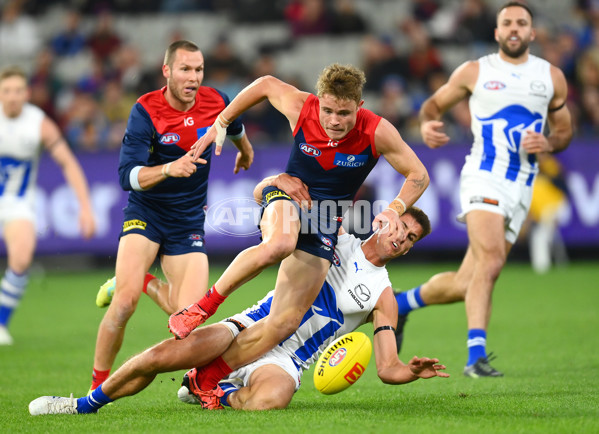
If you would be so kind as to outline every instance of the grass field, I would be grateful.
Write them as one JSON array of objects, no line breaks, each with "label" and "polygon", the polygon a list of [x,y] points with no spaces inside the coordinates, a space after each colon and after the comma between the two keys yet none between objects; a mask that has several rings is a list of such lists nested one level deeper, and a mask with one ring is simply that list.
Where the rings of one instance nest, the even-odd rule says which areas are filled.
[{"label": "grass field", "polygon": [[[373,360],[361,380],[343,393],[331,396],[320,395],[313,387],[311,371],[304,375],[302,387],[287,410],[257,413],[231,411],[209,412],[179,403],[176,394],[183,372],[164,374],[137,396],[123,399],[93,415],[31,417],[27,407],[31,400],[42,395],[82,396],[89,388],[97,327],[104,311],[96,308],[94,303],[97,287],[111,274],[111,270],[83,273],[50,273],[33,277],[25,298],[11,325],[15,344],[11,347],[0,347],[0,432],[156,432],[263,433],[267,432],[418,433],[494,433],[599,433],[599,338],[599,267],[592,263],[576,263],[543,276],[534,275],[527,264],[508,264],[497,285],[488,342],[489,349],[499,355],[494,365],[506,374],[504,378],[477,380],[464,378],[461,373],[466,357],[465,317],[462,304],[431,307],[412,313],[407,326],[402,359],[416,355],[437,357],[447,365],[451,378],[422,380],[403,386],[384,385],[377,378]],[[131,355],[168,336],[165,315],[145,297],[130,322],[118,365]],[[229,299],[216,314],[217,319],[236,312],[256,301],[273,285],[273,271],[265,273]],[[392,282],[405,289],[420,283],[434,273],[456,267],[452,264],[410,265],[390,268]],[[371,336],[372,330],[369,324],[361,329]],[[222,269],[214,267],[211,282]]]}]

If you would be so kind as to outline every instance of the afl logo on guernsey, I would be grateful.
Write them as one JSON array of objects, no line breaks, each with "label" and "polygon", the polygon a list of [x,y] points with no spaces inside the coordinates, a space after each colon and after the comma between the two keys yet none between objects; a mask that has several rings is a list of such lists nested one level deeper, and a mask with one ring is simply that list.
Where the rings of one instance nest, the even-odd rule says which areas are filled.
[{"label": "afl logo on guernsey", "polygon": [[501,90],[505,88],[506,86],[505,84],[499,81],[489,81],[483,84],[484,88],[488,90]]},{"label": "afl logo on guernsey", "polygon": [[301,151],[306,155],[313,157],[317,157],[321,155],[321,151],[315,147],[309,144],[305,143],[301,143],[299,146]]},{"label": "afl logo on guernsey", "polygon": [[321,242],[327,246],[331,247],[333,246],[333,242],[328,238],[324,236],[321,236]]},{"label": "afl logo on guernsey", "polygon": [[179,142],[180,141],[180,137],[178,134],[174,133],[165,133],[165,134],[161,136],[160,141],[161,144],[168,145],[173,145]]}]

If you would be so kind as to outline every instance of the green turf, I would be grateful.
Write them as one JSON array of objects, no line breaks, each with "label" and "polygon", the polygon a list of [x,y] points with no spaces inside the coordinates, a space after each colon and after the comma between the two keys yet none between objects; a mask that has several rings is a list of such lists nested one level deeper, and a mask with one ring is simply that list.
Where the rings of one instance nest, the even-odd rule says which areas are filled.
[{"label": "green turf", "polygon": [[[497,285],[488,342],[489,348],[499,356],[493,365],[505,373],[505,378],[477,380],[464,378],[461,373],[466,358],[464,305],[435,306],[410,314],[402,357],[407,358],[415,355],[439,357],[447,366],[452,378],[423,380],[404,386],[383,385],[377,378],[373,360],[363,379],[343,393],[332,396],[322,396],[313,388],[311,371],[304,375],[303,385],[287,410],[261,413],[248,413],[231,411],[209,412],[179,403],[175,395],[183,372],[164,374],[137,396],[123,399],[103,409],[97,415],[32,417],[28,414],[27,403],[41,395],[83,395],[89,387],[97,326],[104,312],[94,305],[97,287],[108,277],[110,271],[63,274],[54,272],[33,277],[25,298],[12,323],[11,330],[16,343],[11,347],[0,347],[0,432],[203,432],[210,433],[283,432],[428,433],[432,432],[513,433],[599,433],[599,358],[597,332],[599,328],[599,269],[596,264],[575,264],[542,276],[534,275],[526,264],[508,264]],[[165,315],[144,296],[130,324],[117,364],[151,344],[168,337]],[[235,312],[259,299],[272,285],[274,273],[268,272],[229,299],[217,314],[218,319]],[[419,283],[435,272],[451,269],[454,265],[410,265],[391,268],[391,281],[405,289]],[[371,327],[362,328],[371,335]]]}]

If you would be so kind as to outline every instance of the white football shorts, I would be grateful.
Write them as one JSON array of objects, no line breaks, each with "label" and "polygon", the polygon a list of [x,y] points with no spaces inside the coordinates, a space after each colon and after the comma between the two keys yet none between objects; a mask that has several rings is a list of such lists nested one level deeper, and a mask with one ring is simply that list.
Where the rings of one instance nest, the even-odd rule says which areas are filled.
[{"label": "white football shorts", "polygon": [[[259,368],[266,365],[275,365],[280,367],[291,376],[295,383],[295,391],[299,390],[302,371],[294,363],[291,358],[280,346],[277,346],[255,361],[232,372],[221,381],[226,382],[231,382],[240,386],[248,386],[252,374]],[[248,327],[255,323],[246,316],[242,314],[238,314],[231,317],[233,319],[243,324]],[[224,319],[221,323],[227,326],[235,338],[240,332],[235,324]]]},{"label": "white football shorts", "polygon": [[466,214],[473,210],[483,210],[503,215],[505,219],[505,239],[513,245],[528,214],[532,197],[532,188],[521,183],[498,177],[489,172],[477,170],[472,172],[465,167],[462,171],[460,178],[460,199],[462,212],[457,217],[458,221],[465,222]]},{"label": "white football shorts", "polygon": [[34,223],[36,219],[34,205],[31,200],[9,196],[0,198],[0,223],[3,224],[16,220],[28,220]]}]

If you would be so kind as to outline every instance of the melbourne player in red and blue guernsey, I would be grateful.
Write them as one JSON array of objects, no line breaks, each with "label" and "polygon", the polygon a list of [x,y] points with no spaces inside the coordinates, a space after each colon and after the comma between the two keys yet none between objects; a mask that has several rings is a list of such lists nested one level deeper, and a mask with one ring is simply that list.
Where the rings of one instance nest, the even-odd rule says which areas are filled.
[{"label": "melbourne player in red and blue guernsey", "polygon": [[[243,112],[265,98],[288,119],[295,140],[286,173],[266,179],[261,185],[265,209],[261,220],[262,242],[240,253],[202,300],[172,315],[169,320],[169,327],[176,337],[183,338],[194,328],[215,312],[226,296],[270,265],[281,262],[277,278],[270,316],[238,335],[225,354],[198,370],[198,398],[206,408],[213,408],[220,392],[216,384],[225,375],[259,357],[297,329],[304,314],[314,301],[333,258],[344,202],[349,204],[381,154],[406,179],[398,195],[386,210],[376,216],[373,225],[376,229],[390,232],[390,237],[398,237],[401,214],[418,199],[428,185],[428,174],[421,162],[390,122],[363,108],[362,90],[365,79],[363,72],[353,67],[334,64],[326,68],[317,81],[317,97],[272,77],[261,77],[242,91],[219,116],[216,123],[194,147],[196,155],[202,153],[211,142],[216,141],[215,154],[220,154],[224,129]],[[305,204],[300,211],[295,202]]]},{"label": "melbourne player in red and blue guernsey", "polygon": [[[102,287],[97,300],[99,306],[110,305],[100,325],[96,345],[92,389],[97,388],[107,377],[122,343],[126,324],[135,309],[141,293],[145,292],[168,314],[187,306],[207,291],[208,264],[204,242],[204,223],[210,155],[210,149],[205,153],[202,165],[194,162],[190,149],[197,139],[203,136],[229,102],[228,97],[215,89],[202,86],[204,60],[201,51],[190,41],[175,41],[167,50],[162,72],[168,82],[165,87],[142,96],[132,108],[122,146],[118,171],[121,186],[130,193],[119,243],[116,265],[116,277]],[[242,124],[238,120],[229,126],[226,133],[239,149],[234,170],[248,169],[253,159],[253,151]],[[161,260],[161,266],[169,284],[166,291],[151,290],[147,285],[153,276],[145,275],[158,255]]]}]

